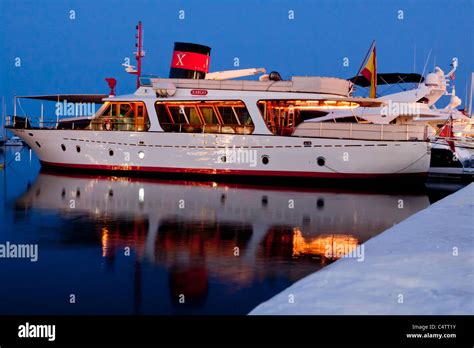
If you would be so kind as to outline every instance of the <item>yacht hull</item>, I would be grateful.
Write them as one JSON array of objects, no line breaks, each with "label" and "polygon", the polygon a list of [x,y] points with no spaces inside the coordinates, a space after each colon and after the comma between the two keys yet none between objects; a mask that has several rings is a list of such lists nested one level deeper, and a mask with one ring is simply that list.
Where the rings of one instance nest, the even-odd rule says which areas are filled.
[{"label": "yacht hull", "polygon": [[291,137],[259,135],[203,134],[166,133],[162,132],[111,132],[82,130],[13,129],[12,132],[19,136],[35,151],[43,165],[84,170],[94,170],[138,172],[183,173],[217,175],[260,176],[328,178],[362,178],[385,177],[423,176],[428,174],[430,159],[430,144],[422,141],[383,141],[305,137]]}]

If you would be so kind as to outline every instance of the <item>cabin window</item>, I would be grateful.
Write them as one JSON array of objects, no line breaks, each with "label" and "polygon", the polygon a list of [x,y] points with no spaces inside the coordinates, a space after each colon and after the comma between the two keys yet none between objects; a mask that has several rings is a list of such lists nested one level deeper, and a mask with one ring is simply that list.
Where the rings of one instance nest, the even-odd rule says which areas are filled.
[{"label": "cabin window", "polygon": [[297,101],[291,100],[267,100],[263,101],[259,101],[257,105],[268,128],[273,134],[282,135],[291,135],[293,132],[297,124],[301,122],[300,108],[295,105]]},{"label": "cabin window", "polygon": [[93,130],[118,131],[146,131],[149,129],[150,125],[146,107],[143,102],[108,102],[102,112],[90,123]]},{"label": "cabin window", "polygon": [[126,104],[122,103],[120,105],[120,117],[130,117],[130,115],[132,112],[132,108],[130,104]]},{"label": "cabin window", "polygon": [[112,117],[116,115],[117,114],[116,109],[117,111],[117,104],[113,104],[109,103],[108,104],[102,113],[101,116],[108,117]]},{"label": "cabin window", "polygon": [[200,106],[199,108],[203,117],[204,123],[207,125],[215,125],[219,124],[219,122],[215,111],[214,110],[213,106]]},{"label": "cabin window", "polygon": [[[195,115],[198,115],[197,114],[193,108],[181,106],[172,106],[168,108],[171,115],[174,121],[174,123],[182,124],[197,123],[192,121],[196,121],[196,119]],[[193,118],[191,117],[194,116]]]},{"label": "cabin window", "polygon": [[142,105],[137,105],[137,117],[142,118],[145,116],[144,111],[144,106]]},{"label": "cabin window", "polygon": [[241,124],[239,123],[237,115],[233,107],[227,106],[221,106],[217,108],[221,116],[223,123],[229,125],[237,125]]},{"label": "cabin window", "polygon": [[240,125],[249,126],[253,126],[253,122],[247,108],[243,107],[234,107],[233,109],[234,113],[235,113]]},{"label": "cabin window", "polygon": [[308,119],[320,117],[324,116],[328,114],[327,110],[336,108],[341,109],[348,109],[359,106],[357,103],[344,101],[318,100],[259,100],[257,105],[268,128],[273,134],[282,135],[291,135],[296,127],[301,123]]},{"label": "cabin window", "polygon": [[240,101],[183,101],[181,102],[157,102],[155,105],[158,119],[163,130],[167,132],[209,133],[248,134],[253,133],[254,127],[253,122],[244,103]]}]

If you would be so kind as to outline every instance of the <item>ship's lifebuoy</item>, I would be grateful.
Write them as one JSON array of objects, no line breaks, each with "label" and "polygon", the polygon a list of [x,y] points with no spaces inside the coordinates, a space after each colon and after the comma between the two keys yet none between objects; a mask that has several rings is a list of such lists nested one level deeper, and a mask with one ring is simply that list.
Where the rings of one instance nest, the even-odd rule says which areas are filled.
[{"label": "ship's lifebuoy", "polygon": [[104,130],[110,131],[111,129],[112,131],[112,120],[110,119],[108,120],[106,120],[103,125]]}]

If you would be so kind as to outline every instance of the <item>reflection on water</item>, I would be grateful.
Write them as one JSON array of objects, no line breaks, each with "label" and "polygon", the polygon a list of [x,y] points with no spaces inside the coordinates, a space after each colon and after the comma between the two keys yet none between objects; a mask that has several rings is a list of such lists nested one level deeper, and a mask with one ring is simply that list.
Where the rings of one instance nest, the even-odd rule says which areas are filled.
[{"label": "reflection on water", "polygon": [[[10,225],[13,238],[39,244],[40,256],[37,264],[29,264],[21,260],[9,260],[8,267],[1,267],[0,276],[11,284],[14,292],[0,291],[3,313],[180,314],[245,314],[261,302],[281,291],[299,279],[327,265],[379,233],[429,205],[428,195],[422,194],[385,194],[377,192],[350,192],[334,189],[291,188],[208,182],[193,182],[93,176],[68,176],[43,172],[12,204],[13,219]],[[73,307],[66,301],[69,293],[75,293],[79,300]]]},{"label": "reflection on water", "polygon": [[342,234],[338,235],[322,235],[312,238],[308,241],[305,240],[301,232],[298,228],[294,228],[293,235],[290,241],[292,245],[293,256],[312,255],[317,255],[321,257],[325,257],[332,260],[335,260],[353,251],[357,246],[359,244],[357,238],[350,235],[346,235]]},{"label": "reflection on water", "polygon": [[[2,182],[0,200],[5,208],[0,213],[3,224],[0,230],[0,242],[39,243],[39,261],[35,263],[19,259],[0,259],[0,278],[6,286],[0,287],[0,314],[244,314],[301,278],[324,267],[379,233],[429,205],[431,201],[424,192],[393,193],[347,189],[269,186],[218,183],[72,175],[67,176],[54,173],[37,174],[37,162],[23,151],[21,161],[16,163],[14,153],[9,154],[7,170],[0,172]],[[76,295],[76,303],[70,304],[70,294]]]}]

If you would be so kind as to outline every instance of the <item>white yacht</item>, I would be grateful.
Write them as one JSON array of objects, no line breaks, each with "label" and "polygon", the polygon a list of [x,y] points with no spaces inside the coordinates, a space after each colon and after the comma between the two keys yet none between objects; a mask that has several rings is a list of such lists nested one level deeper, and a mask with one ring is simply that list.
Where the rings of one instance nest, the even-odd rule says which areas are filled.
[{"label": "white yacht", "polygon": [[[321,108],[333,110],[350,110],[383,105],[383,101],[367,98],[353,98],[351,94],[353,82],[342,79],[327,77],[310,77],[296,76],[284,81],[276,71],[267,75],[264,69],[248,69],[209,73],[210,47],[185,43],[176,43],[169,78],[141,78],[139,87],[133,94],[105,96],[100,102],[104,103],[92,116],[60,119],[48,126],[41,120],[12,115],[9,130],[21,138],[35,151],[43,165],[84,170],[135,172],[186,173],[221,175],[327,178],[424,177],[428,173],[430,158],[430,145],[427,141],[427,127],[423,125],[406,126],[366,124],[320,124],[316,127],[305,121],[312,118]],[[61,103],[70,101],[71,95],[31,96],[29,98],[52,100]],[[261,74],[259,80],[244,80],[235,78]],[[83,96],[85,100],[96,100],[97,96]]]},{"label": "white yacht", "polygon": [[[473,130],[472,104],[463,111],[457,109],[461,104],[461,99],[456,95],[455,86],[452,87],[452,93],[448,93],[449,79],[456,71],[458,64],[457,58],[452,58],[452,68],[446,75],[441,68],[436,67],[434,72],[428,74],[424,77],[418,74],[394,73],[378,74],[377,80],[379,85],[390,85],[415,83],[417,87],[401,92],[386,94],[376,99],[384,103],[380,105],[365,106],[346,110],[321,108],[315,117],[306,121],[308,128],[317,129],[321,123],[328,123],[352,122],[360,124],[376,124],[388,127],[395,125],[410,127],[416,125],[429,125],[429,136],[432,146],[430,176],[439,177],[459,177],[470,178],[474,177],[474,141],[470,136]],[[366,87],[371,84],[363,77],[355,77],[350,80],[360,87]],[[450,96],[450,101],[444,108],[437,108],[435,104],[444,96]]]}]

